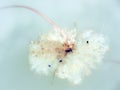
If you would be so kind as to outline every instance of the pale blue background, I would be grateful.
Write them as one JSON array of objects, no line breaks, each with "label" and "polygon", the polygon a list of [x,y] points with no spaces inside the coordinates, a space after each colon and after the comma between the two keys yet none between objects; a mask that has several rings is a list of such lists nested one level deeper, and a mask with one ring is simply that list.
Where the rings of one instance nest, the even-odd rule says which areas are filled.
[{"label": "pale blue background", "polygon": [[78,29],[82,31],[88,29],[93,29],[103,33],[104,34],[109,37],[110,50],[105,59],[108,62],[106,62],[100,67],[96,70],[93,71],[92,75],[84,79],[84,80],[81,84],[77,86],[73,86],[69,85],[67,81],[62,80],[55,78],[54,83],[52,83],[52,81],[51,77],[39,77],[39,75],[37,75],[30,71],[29,67],[28,58],[28,45],[31,40],[33,40],[37,39],[38,35],[38,33],[44,33],[53,28],[39,16],[27,10],[23,9],[14,9],[0,10],[0,90],[120,90],[120,54],[119,56],[120,50],[120,39],[119,41],[120,35],[120,1],[118,0],[0,0],[0,7],[13,4],[19,4],[28,5],[33,7],[41,11],[48,16],[57,23],[60,27],[65,28],[73,28],[74,21],[75,22],[77,22]]}]

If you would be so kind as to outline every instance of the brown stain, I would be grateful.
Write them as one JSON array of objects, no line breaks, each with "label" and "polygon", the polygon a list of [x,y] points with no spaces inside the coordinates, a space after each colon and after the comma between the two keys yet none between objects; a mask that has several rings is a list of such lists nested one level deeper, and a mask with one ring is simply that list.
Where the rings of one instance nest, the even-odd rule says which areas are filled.
[{"label": "brown stain", "polygon": [[[44,41],[43,43],[39,42],[36,43],[39,45],[39,51],[37,52],[33,50],[31,51],[33,55],[35,55],[37,57],[42,55],[44,54],[48,55],[46,54],[50,55],[55,56],[55,58],[59,59],[63,59],[64,58],[75,50],[75,45],[74,44],[70,44],[66,43],[63,44],[56,42]],[[66,50],[68,50],[71,49],[71,51],[66,52]]]},{"label": "brown stain", "polygon": [[[64,58],[70,53],[74,50],[74,44],[70,44],[67,43],[63,44],[61,48],[55,48],[56,54],[57,52],[57,58],[62,58],[60,59]],[[70,52],[66,52],[66,50],[68,50],[71,49],[71,51]]]}]

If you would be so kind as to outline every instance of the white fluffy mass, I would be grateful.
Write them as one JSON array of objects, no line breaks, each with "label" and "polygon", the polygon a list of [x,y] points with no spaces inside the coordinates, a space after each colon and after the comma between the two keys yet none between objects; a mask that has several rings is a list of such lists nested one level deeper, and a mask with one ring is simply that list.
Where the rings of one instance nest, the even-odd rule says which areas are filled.
[{"label": "white fluffy mass", "polygon": [[[36,41],[34,42],[33,40],[30,44],[29,51],[29,59],[31,67],[31,69],[40,74],[41,75],[53,75],[57,77],[62,79],[66,79],[72,83],[75,84],[79,84],[83,78],[91,73],[91,69],[97,68],[95,67],[100,64],[104,56],[104,55],[108,49],[109,48],[103,35],[95,32],[91,30],[87,30],[83,32],[79,33],[75,30],[65,30],[69,39],[69,42],[74,44],[74,50],[70,53],[65,56],[62,56],[64,52],[60,51],[58,51],[56,50],[62,48],[65,41],[63,37],[56,31],[50,32],[46,34],[42,35],[40,35],[39,39]],[[62,60],[62,62],[59,61]]]}]

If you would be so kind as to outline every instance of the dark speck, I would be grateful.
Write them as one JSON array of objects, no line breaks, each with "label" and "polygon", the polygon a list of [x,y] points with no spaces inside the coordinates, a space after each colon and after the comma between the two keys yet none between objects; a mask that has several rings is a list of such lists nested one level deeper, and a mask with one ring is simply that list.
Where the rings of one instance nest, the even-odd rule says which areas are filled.
[{"label": "dark speck", "polygon": [[48,67],[51,67],[51,65],[48,65]]},{"label": "dark speck", "polygon": [[66,53],[71,52],[73,51],[71,50],[73,49],[69,48],[65,50]]},{"label": "dark speck", "polygon": [[62,62],[62,60],[59,60],[59,62]]},{"label": "dark speck", "polygon": [[87,45],[89,42],[90,41],[86,41]]}]

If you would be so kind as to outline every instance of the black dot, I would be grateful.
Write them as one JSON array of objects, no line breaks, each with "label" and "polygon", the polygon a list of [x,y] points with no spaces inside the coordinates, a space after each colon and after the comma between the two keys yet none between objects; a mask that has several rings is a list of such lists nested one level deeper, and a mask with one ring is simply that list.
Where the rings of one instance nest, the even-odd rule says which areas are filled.
[{"label": "black dot", "polygon": [[89,42],[90,41],[86,41],[87,45]]},{"label": "black dot", "polygon": [[67,53],[72,52],[72,50],[73,49],[69,48],[64,51]]},{"label": "black dot", "polygon": [[48,65],[48,67],[51,67],[51,65]]},{"label": "black dot", "polygon": [[62,60],[59,60],[59,62],[62,62]]}]

